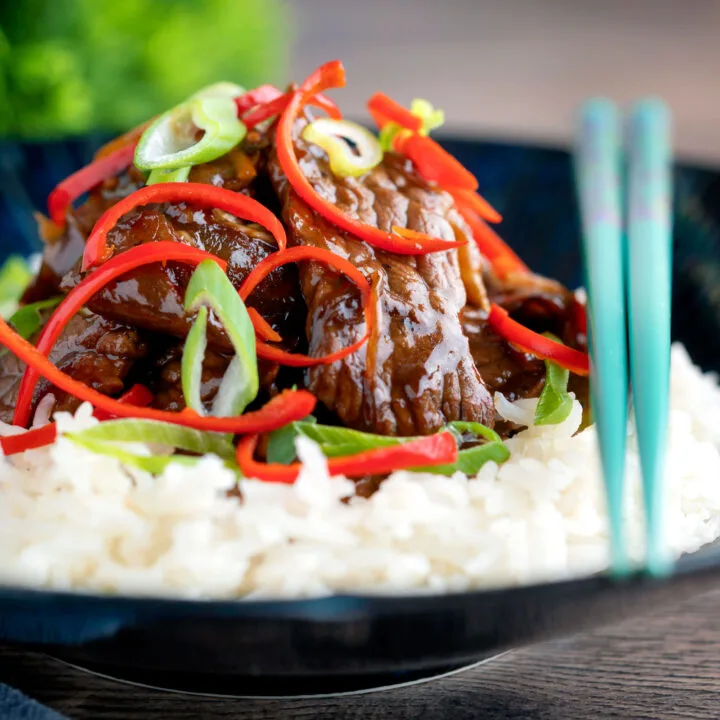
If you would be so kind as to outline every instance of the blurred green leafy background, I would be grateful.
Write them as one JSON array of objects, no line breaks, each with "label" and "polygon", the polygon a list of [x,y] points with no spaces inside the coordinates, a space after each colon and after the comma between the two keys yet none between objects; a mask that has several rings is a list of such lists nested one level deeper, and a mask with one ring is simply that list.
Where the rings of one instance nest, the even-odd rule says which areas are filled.
[{"label": "blurred green leafy background", "polygon": [[96,131],[123,131],[180,101],[204,85],[223,80],[233,81],[248,88],[285,77],[288,42],[288,8],[284,0],[0,0],[0,135],[30,138],[48,138]]}]

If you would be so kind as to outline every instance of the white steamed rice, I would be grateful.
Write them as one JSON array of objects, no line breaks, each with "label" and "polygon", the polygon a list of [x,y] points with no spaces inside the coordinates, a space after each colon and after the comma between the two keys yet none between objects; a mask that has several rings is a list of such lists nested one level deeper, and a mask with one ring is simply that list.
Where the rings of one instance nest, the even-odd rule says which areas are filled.
[{"label": "white steamed rice", "polygon": [[[563,578],[600,571],[608,566],[607,525],[593,429],[575,435],[582,410],[577,402],[571,416],[559,426],[530,428],[508,442],[513,457],[503,465],[487,464],[474,479],[395,472],[372,498],[341,502],[353,489],[349,479],[328,477],[323,457],[311,440],[298,440],[298,452],[306,467],[293,487],[242,480],[243,503],[225,494],[235,480],[217,458],[207,456],[195,469],[173,464],[158,478],[120,465],[118,461],[83,450],[62,437],[54,446],[0,462],[0,582],[53,588],[203,597],[312,596],[338,591],[401,592],[441,592]],[[696,549],[720,535],[720,391],[714,377],[701,375],[680,345],[673,348],[670,438],[667,459],[668,492],[667,533],[675,554]],[[642,530],[637,451],[630,430],[628,516],[634,557],[642,556]],[[531,423],[536,401],[526,400],[511,405],[498,397],[500,412],[517,422]],[[83,429],[96,423],[86,405],[74,416],[57,415],[62,431]],[[18,430],[2,425],[0,433],[9,434]]]}]

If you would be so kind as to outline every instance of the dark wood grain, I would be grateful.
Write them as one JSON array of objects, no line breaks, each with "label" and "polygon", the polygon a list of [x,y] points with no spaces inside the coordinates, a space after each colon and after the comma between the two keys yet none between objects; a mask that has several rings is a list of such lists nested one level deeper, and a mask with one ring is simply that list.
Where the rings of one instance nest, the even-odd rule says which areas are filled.
[{"label": "dark wood grain", "polygon": [[679,718],[708,719],[720,718],[720,592],[697,598],[680,606],[663,607],[650,615],[598,631],[511,652],[486,664],[446,678],[409,687],[336,698],[283,700],[236,700],[192,697],[137,688],[87,675],[41,655],[0,647],[0,678],[75,720],[184,718],[289,720],[318,718],[322,720],[393,718],[400,720],[530,718],[580,720],[587,718]]}]

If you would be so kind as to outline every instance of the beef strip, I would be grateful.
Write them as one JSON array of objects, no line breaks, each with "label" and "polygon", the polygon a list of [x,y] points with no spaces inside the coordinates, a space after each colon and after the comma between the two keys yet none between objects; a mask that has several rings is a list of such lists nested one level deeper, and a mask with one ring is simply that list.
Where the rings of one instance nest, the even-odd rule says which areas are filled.
[{"label": "beef strip", "polygon": [[[273,238],[262,228],[244,223],[219,210],[198,210],[182,203],[162,206],[152,205],[137,209],[126,215],[107,236],[116,253],[139,244],[161,240],[171,240],[203,249],[228,261],[228,277],[237,288],[254,266],[277,248]],[[184,311],[185,289],[192,271],[189,267],[169,262],[166,267],[156,265],[140,268],[106,287],[87,304],[90,309],[107,317],[153,331],[185,337],[193,320]],[[295,346],[304,316],[304,308],[297,284],[297,272],[293,266],[287,266],[272,273],[253,293],[247,304],[256,308],[283,337],[290,348]],[[220,350],[231,351],[231,344],[213,315],[209,324],[208,342]],[[68,292],[80,279],[81,275],[77,267],[62,280],[61,288]]]},{"label": "beef strip", "polygon": [[[121,252],[139,244],[161,240],[181,242],[203,249],[226,260],[230,279],[237,287],[259,261],[278,248],[270,234],[255,224],[245,222],[219,210],[199,210],[179,203],[143,206],[125,215],[108,235],[108,242],[115,252]],[[109,285],[87,304],[90,309],[108,318],[152,331],[185,337],[191,323],[183,308],[184,291],[191,272],[187,266],[170,263],[166,267],[154,266],[139,269]],[[86,238],[103,212],[142,185],[144,177],[132,167],[118,178],[110,179],[91,192],[88,201],[69,214],[66,231],[59,236],[54,235],[47,222],[40,225],[46,244],[41,272],[23,299],[28,302],[72,289],[81,280],[80,259]],[[193,168],[188,179],[251,195],[263,190],[263,183],[258,180],[266,161],[268,142],[260,133],[250,132],[241,146],[214,161]],[[295,349],[300,337],[305,312],[294,267],[288,266],[275,271],[255,290],[247,304],[257,309],[284,338],[286,349]],[[209,342],[223,352],[232,350],[229,341],[215,318],[210,316]]]},{"label": "beef strip", "polygon": [[[401,256],[379,250],[339,230],[314,212],[289,188],[275,155],[270,155],[270,176],[283,204],[283,215],[291,243],[328,249],[349,260],[362,271],[375,288],[377,324],[370,341],[357,352],[338,362],[309,369],[306,385],[346,425],[390,435],[429,434],[450,420],[469,419],[492,425],[494,414],[492,399],[475,366],[458,317],[467,300],[457,250],[420,256]],[[389,153],[378,167],[360,178],[337,178],[330,172],[324,152],[297,139],[296,146],[302,169],[318,193],[352,216],[387,231],[395,224],[450,240],[467,232],[448,195],[432,189],[415,173],[409,161]],[[365,330],[358,293],[351,284],[317,263],[304,263],[300,270],[300,282],[309,313],[306,327],[310,355],[321,356],[353,343]]]},{"label": "beef strip", "polygon": [[[146,354],[147,346],[136,330],[91,313],[80,313],[70,321],[52,351],[50,358],[55,365],[74,378],[107,395],[116,396],[122,393],[125,388],[125,381],[134,363]],[[25,364],[10,353],[5,353],[0,360],[0,421],[11,422],[20,381],[25,368]],[[52,392],[56,399],[55,411],[73,411],[81,404],[79,400],[52,386],[48,381],[41,379],[33,396],[33,409],[48,392]]]}]

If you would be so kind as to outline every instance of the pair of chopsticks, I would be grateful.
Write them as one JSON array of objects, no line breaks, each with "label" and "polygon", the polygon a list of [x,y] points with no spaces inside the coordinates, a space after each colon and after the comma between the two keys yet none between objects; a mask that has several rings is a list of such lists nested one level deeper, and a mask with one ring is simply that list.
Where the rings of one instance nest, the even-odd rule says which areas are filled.
[{"label": "pair of chopsticks", "polygon": [[[664,461],[667,436],[670,354],[671,277],[671,170],[670,113],[663,103],[648,98],[634,105],[625,128],[614,102],[596,98],[583,105],[579,123],[575,165],[582,220],[584,265],[588,300],[588,336],[591,361],[591,397],[607,494],[612,568],[617,577],[631,572],[624,522],[625,467],[628,414],[628,379],[630,383],[642,475],[646,544],[646,570],[653,575],[665,575],[673,568],[664,537]],[[628,141],[623,151],[623,130]]]}]

